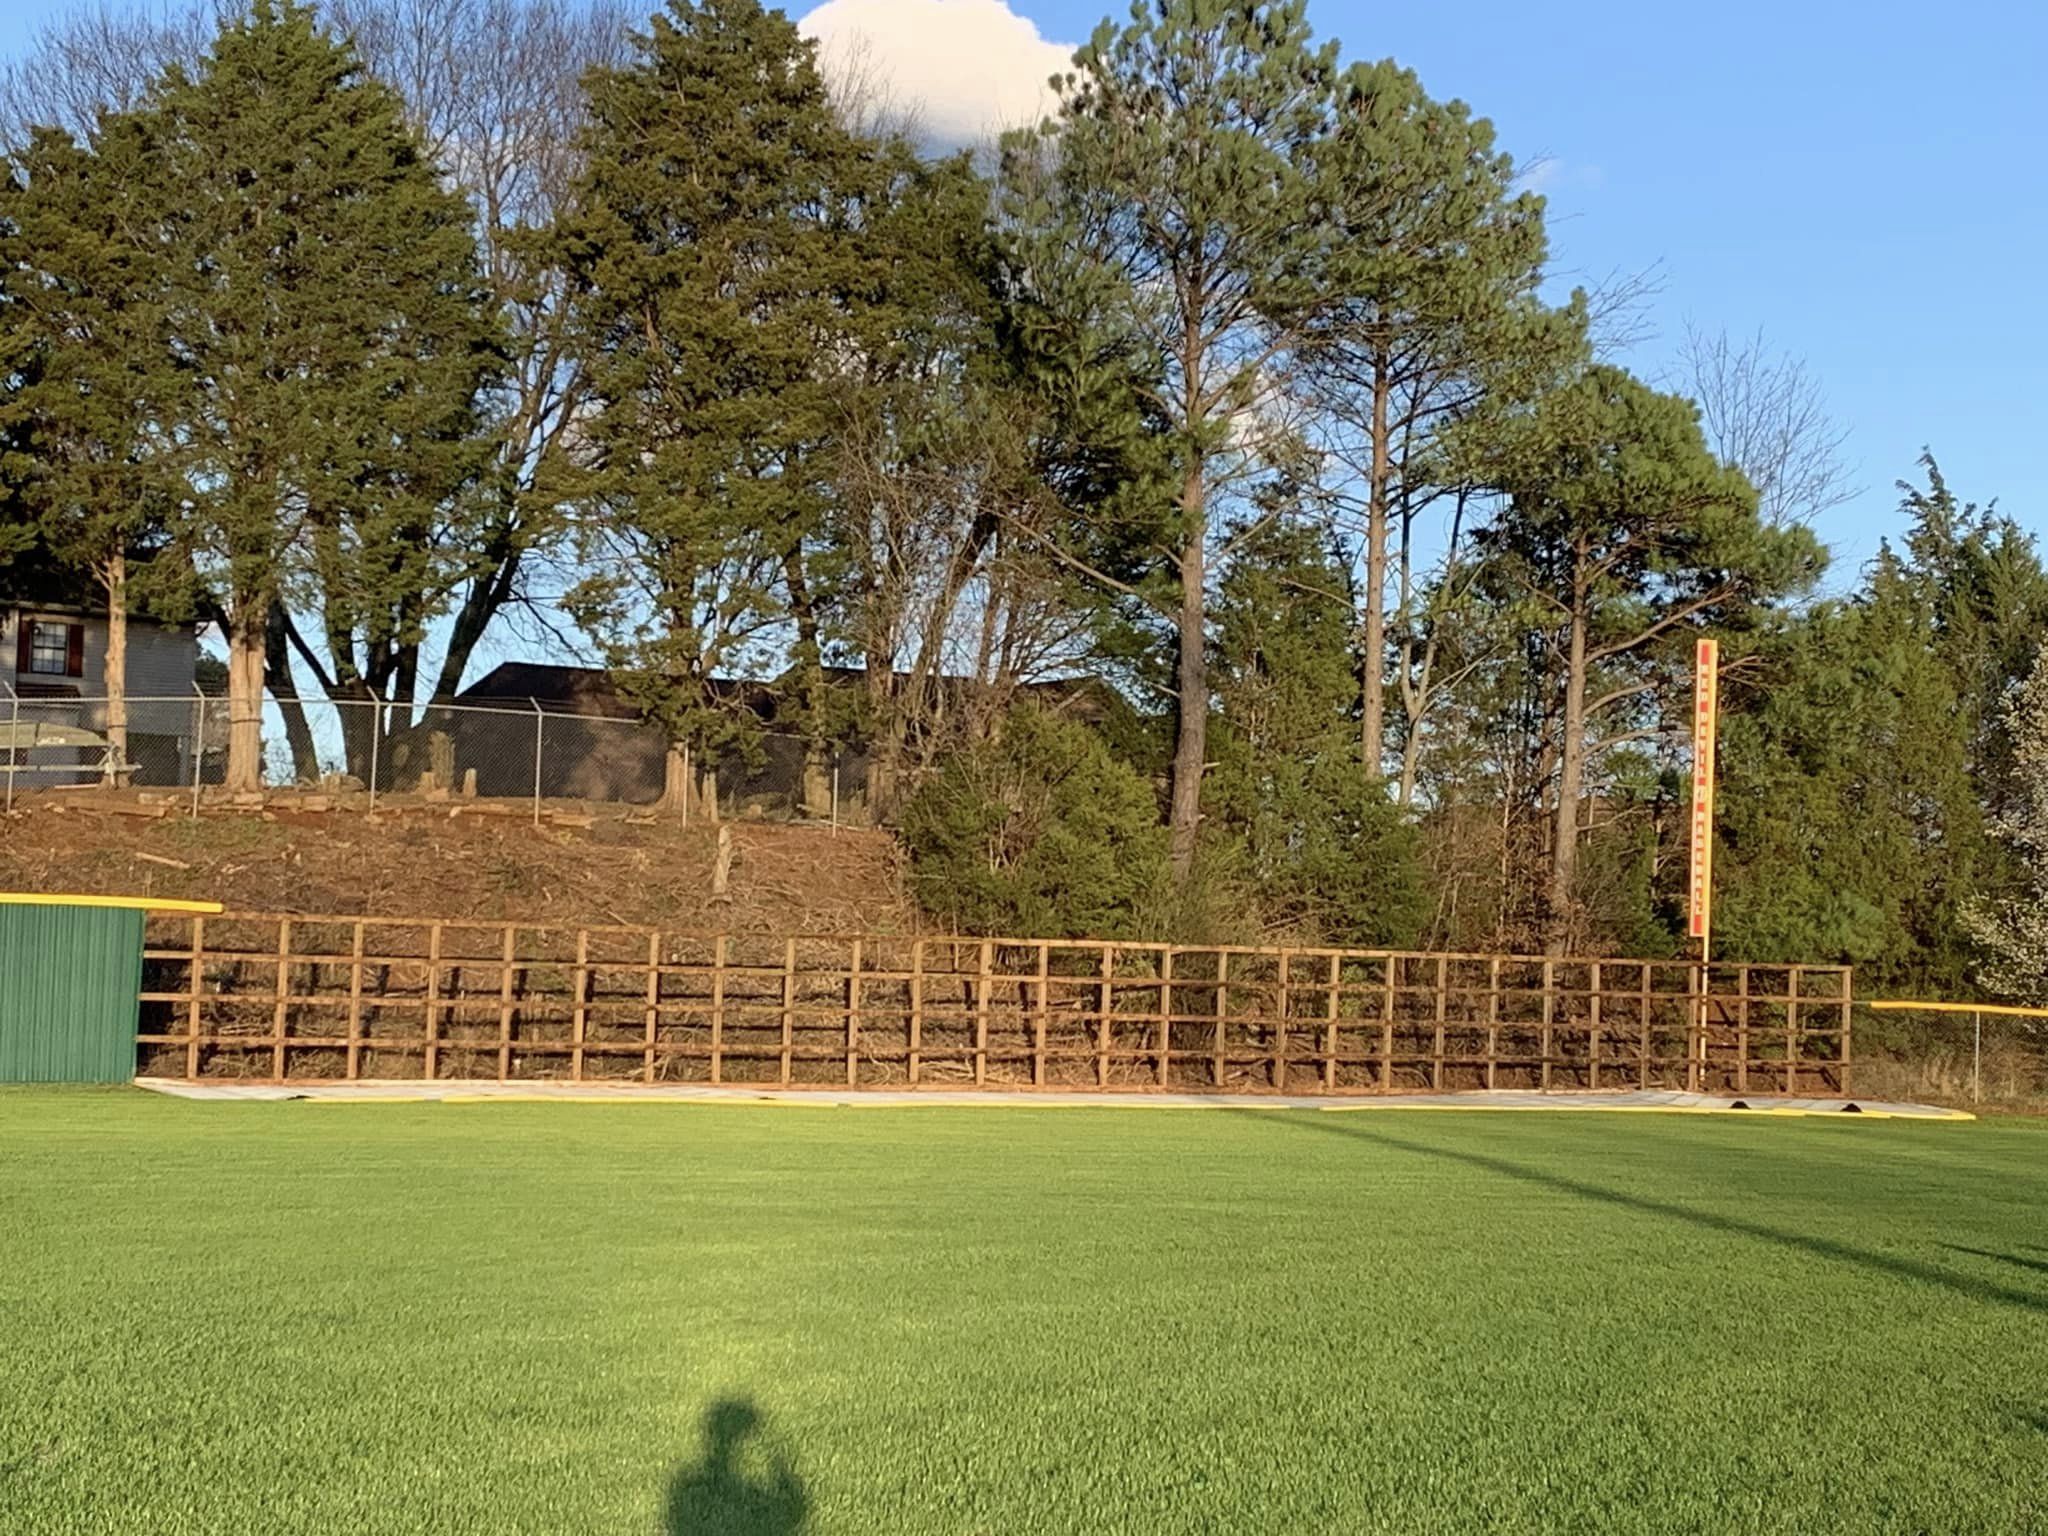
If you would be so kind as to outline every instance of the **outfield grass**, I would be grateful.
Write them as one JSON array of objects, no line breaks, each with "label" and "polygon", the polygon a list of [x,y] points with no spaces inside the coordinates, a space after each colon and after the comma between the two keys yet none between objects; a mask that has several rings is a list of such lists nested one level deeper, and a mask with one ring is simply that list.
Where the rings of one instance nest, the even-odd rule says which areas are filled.
[{"label": "outfield grass", "polygon": [[692,1106],[192,1104],[127,1092],[0,1090],[0,1532],[979,1533],[1068,1532],[2038,1531],[2048,1527],[2048,1130],[2041,1126],[1594,1115]]}]

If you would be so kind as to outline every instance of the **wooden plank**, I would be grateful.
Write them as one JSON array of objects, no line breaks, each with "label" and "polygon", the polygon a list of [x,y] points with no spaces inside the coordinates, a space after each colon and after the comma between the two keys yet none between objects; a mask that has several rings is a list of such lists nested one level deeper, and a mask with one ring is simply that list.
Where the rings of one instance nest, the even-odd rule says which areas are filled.
[{"label": "wooden plank", "polygon": [[1322,1075],[1324,1092],[1333,1092],[1336,1087],[1336,1076],[1341,973],[1341,953],[1333,952],[1329,957],[1326,999]]},{"label": "wooden plank", "polygon": [[921,939],[913,942],[910,988],[910,1011],[908,1049],[908,1082],[914,1086],[919,1079],[923,1008],[924,955],[925,942]]},{"label": "wooden plank", "polygon": [[1115,946],[1102,944],[1100,954],[1098,988],[1096,1063],[1097,1087],[1107,1087],[1109,1080],[1109,1061],[1111,1045],[1111,1008],[1115,953]]},{"label": "wooden plank", "polygon": [[586,1052],[588,984],[588,953],[589,933],[588,929],[578,929],[572,998],[571,1081],[582,1081]]},{"label": "wooden plank", "polygon": [[792,1083],[793,1043],[793,1017],[797,940],[791,938],[786,940],[782,982],[780,1023],[781,1030],[780,1085],[786,1087]]},{"label": "wooden plank", "polygon": [[1440,955],[1437,959],[1436,995],[1434,1002],[1434,1032],[1432,1066],[1432,1089],[1442,1091],[1444,1083],[1448,994],[1448,958]]},{"label": "wooden plank", "polygon": [[186,1075],[190,1080],[200,1077],[201,1058],[200,1041],[201,1001],[204,988],[205,916],[193,916],[192,921],[192,936],[187,1020]]},{"label": "wooden plank", "polygon": [[1549,1092],[1552,1086],[1552,1065],[1554,1037],[1554,1012],[1556,996],[1554,962],[1547,958],[1543,963],[1541,978],[1542,993],[1541,1012],[1539,1086],[1542,1091]]},{"label": "wooden plank", "polygon": [[862,954],[862,940],[854,939],[851,946],[850,975],[848,979],[846,1033],[846,1084],[850,1087],[857,1086],[862,994],[861,966]]},{"label": "wooden plank", "polygon": [[646,992],[644,1081],[652,1084],[656,1079],[657,1055],[656,1051],[659,1013],[661,970],[660,930],[650,930],[648,937],[648,951]]},{"label": "wooden plank", "polygon": [[973,1080],[976,1086],[984,1086],[987,1055],[988,1022],[992,971],[992,942],[984,938],[979,945],[974,1010],[975,1026],[973,1068]]},{"label": "wooden plank", "polygon": [[353,925],[352,956],[350,979],[345,1077],[348,1082],[359,1079],[362,1036],[363,955],[365,942],[365,925],[359,920]]},{"label": "wooden plank", "polygon": [[286,1017],[290,992],[289,982],[291,918],[279,920],[272,1036],[272,1079],[284,1080],[286,1068]]},{"label": "wooden plank", "polygon": [[1045,1086],[1046,1044],[1049,1002],[1049,944],[1041,942],[1038,947],[1037,966],[1037,1000],[1034,1018],[1033,1067],[1033,1085],[1039,1087]]},{"label": "wooden plank", "polygon": [[727,937],[720,934],[714,944],[712,1005],[711,1010],[710,1082],[715,1085],[722,1082],[724,1005],[726,969]]},{"label": "wooden plank", "polygon": [[1228,971],[1229,955],[1227,951],[1218,951],[1217,956],[1217,982],[1214,1003],[1214,1020],[1212,1042],[1212,1086],[1219,1088],[1225,1087],[1225,1034],[1228,1009]]},{"label": "wooden plank", "polygon": [[514,984],[517,924],[506,923],[502,937],[499,1000],[499,1024],[498,1079],[502,1082],[511,1081],[514,1004]]},{"label": "wooden plank", "polygon": [[424,1024],[423,1066],[425,1078],[433,1081],[438,1075],[438,1049],[440,958],[443,936],[443,925],[438,922],[430,925]]},{"label": "wooden plank", "polygon": [[1285,1094],[1287,1087],[1288,1026],[1290,1006],[1290,953],[1284,951],[1279,959],[1277,997],[1278,1005],[1271,1073],[1271,1081],[1275,1092]]}]

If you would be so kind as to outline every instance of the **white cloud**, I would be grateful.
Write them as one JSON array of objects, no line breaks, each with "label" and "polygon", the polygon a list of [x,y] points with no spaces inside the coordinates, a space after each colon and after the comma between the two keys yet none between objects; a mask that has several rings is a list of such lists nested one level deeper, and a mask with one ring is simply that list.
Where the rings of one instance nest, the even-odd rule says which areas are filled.
[{"label": "white cloud", "polygon": [[836,86],[854,78],[881,92],[889,112],[908,115],[916,132],[931,145],[948,147],[979,146],[1009,128],[1031,124],[1055,108],[1047,80],[1069,68],[1074,47],[1042,39],[1034,23],[1001,0],[827,0],[800,19],[800,32],[818,41],[822,67]]}]

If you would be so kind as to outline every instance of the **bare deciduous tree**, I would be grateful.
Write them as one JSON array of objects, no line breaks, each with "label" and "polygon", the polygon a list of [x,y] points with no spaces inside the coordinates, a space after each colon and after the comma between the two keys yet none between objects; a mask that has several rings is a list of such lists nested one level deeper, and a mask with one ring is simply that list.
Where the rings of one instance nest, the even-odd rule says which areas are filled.
[{"label": "bare deciduous tree", "polygon": [[1806,522],[1856,495],[1843,454],[1849,433],[1829,414],[1820,387],[1800,359],[1771,352],[1761,332],[1740,343],[1723,331],[1711,333],[1688,322],[1673,386],[1696,400],[1709,447],[1724,461],[1743,471],[1758,492],[1761,516],[1769,523]]}]

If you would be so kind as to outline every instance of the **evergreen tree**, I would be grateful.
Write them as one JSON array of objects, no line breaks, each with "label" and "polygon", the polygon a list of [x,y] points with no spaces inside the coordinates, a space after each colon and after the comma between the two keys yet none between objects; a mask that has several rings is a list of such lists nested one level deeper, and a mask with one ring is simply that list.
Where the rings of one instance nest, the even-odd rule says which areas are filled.
[{"label": "evergreen tree", "polygon": [[722,748],[743,730],[710,686],[715,671],[762,663],[777,640],[793,659],[798,719],[818,706],[823,596],[806,560],[831,505],[826,443],[839,419],[834,364],[849,346],[845,310],[879,276],[867,249],[834,214],[895,147],[857,139],[836,121],[810,44],[783,15],[749,0],[674,0],[635,41],[635,60],[591,75],[583,170],[553,239],[570,281],[573,337],[587,371],[590,406],[578,423],[577,466],[560,488],[582,508],[586,550],[601,566],[573,595],[572,609],[633,697],[678,747]]},{"label": "evergreen tree", "polygon": [[[138,210],[151,174],[148,129],[132,114],[102,116],[89,143],[81,144],[59,129],[38,130],[8,158],[0,191],[0,444],[0,473],[19,517],[15,527],[0,533],[0,551],[35,555],[45,568],[75,571],[99,588],[108,613],[106,733],[113,765],[127,763],[127,620],[135,596],[150,596],[147,563],[135,567],[143,579],[131,584],[131,558],[147,555],[160,541],[164,499],[162,405],[175,382],[163,329],[155,254],[128,234],[148,217]],[[155,596],[168,609],[170,595],[159,580]]]},{"label": "evergreen tree", "polygon": [[141,110],[153,147],[145,238],[178,387],[163,398],[160,428],[173,443],[170,533],[216,602],[229,643],[229,786],[244,789],[261,783],[259,710],[276,618],[300,581],[315,583],[328,606],[330,629],[361,626],[375,645],[406,644],[433,615],[422,594],[447,589],[423,568],[448,554],[449,508],[489,455],[475,432],[475,402],[497,367],[498,331],[477,273],[467,208],[421,155],[395,94],[364,75],[350,47],[321,31],[308,8],[260,0],[248,16],[225,27],[196,72],[172,66]]},{"label": "evergreen tree", "polygon": [[1402,572],[1396,630],[1405,700],[1418,715],[1428,690],[1418,684],[1421,615],[1412,601],[1417,522],[1440,497],[1459,487],[1458,458],[1446,439],[1526,400],[1583,357],[1586,310],[1582,294],[1558,311],[1539,298],[1548,253],[1541,196],[1517,189],[1514,163],[1496,147],[1492,125],[1459,102],[1440,103],[1427,96],[1415,74],[1388,60],[1347,71],[1333,128],[1316,152],[1330,249],[1322,282],[1338,298],[1318,320],[1305,374],[1319,417],[1319,440],[1330,466],[1328,492],[1360,525],[1360,756],[1369,774],[1385,771],[1389,545],[1396,545]]},{"label": "evergreen tree", "polygon": [[1480,537],[1490,587],[1500,601],[1520,608],[1541,655],[1536,669],[1553,797],[1546,925],[1552,950],[1561,951],[1573,941],[1578,855],[1592,768],[1618,745],[1654,736],[1678,715],[1657,710],[1657,694],[1674,695],[1683,681],[1690,639],[1757,604],[1809,586],[1822,565],[1821,547],[1805,528],[1768,528],[1758,519],[1753,488],[1706,450],[1692,404],[1651,390],[1622,371],[1601,364],[1541,400],[1516,426],[1499,466],[1507,503]]},{"label": "evergreen tree", "polygon": [[1327,295],[1319,285],[1318,256],[1326,248],[1313,155],[1334,113],[1335,45],[1313,46],[1302,0],[1136,0],[1125,28],[1103,23],[1062,80],[1058,120],[1005,143],[1005,221],[1029,300],[1064,318],[1071,336],[1084,339],[1069,366],[1085,373],[1104,334],[1140,358],[1166,464],[1156,493],[1119,532],[1123,545],[1162,552],[1138,582],[1100,571],[1171,626],[1175,722],[1170,811],[1174,870],[1183,881],[1192,869],[1201,817],[1209,701],[1207,616],[1211,543],[1223,506],[1271,479],[1296,442],[1275,420],[1278,383]]},{"label": "evergreen tree", "polygon": [[1921,995],[1955,994],[1971,988],[1975,965],[1970,918],[2024,894],[2027,876],[1995,834],[1994,821],[2026,811],[2030,779],[2023,754],[2016,766],[2005,701],[2033,664],[2048,613],[2048,577],[2030,538],[2006,516],[1958,500],[1930,458],[1925,486],[1901,485],[1908,533],[1882,548],[1856,595],[1788,618],[1758,639],[1752,656],[1733,669],[1723,709],[1716,930],[1728,950],[1763,960],[1815,959],[1864,966],[1871,986]]},{"label": "evergreen tree", "polygon": [[1264,922],[1322,942],[1399,947],[1413,943],[1422,918],[1422,891],[1413,829],[1355,752],[1357,652],[1353,643],[1355,610],[1344,563],[1318,530],[1294,519],[1263,525],[1242,542],[1223,571],[1217,596],[1213,668],[1218,712],[1213,728],[1209,807],[1218,828],[1236,840]]}]

